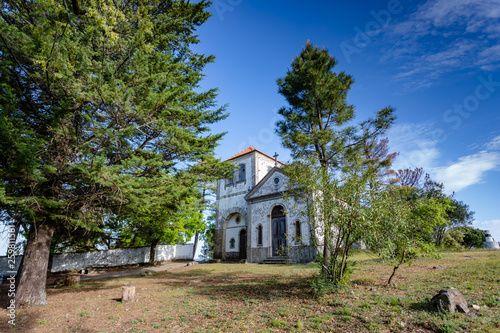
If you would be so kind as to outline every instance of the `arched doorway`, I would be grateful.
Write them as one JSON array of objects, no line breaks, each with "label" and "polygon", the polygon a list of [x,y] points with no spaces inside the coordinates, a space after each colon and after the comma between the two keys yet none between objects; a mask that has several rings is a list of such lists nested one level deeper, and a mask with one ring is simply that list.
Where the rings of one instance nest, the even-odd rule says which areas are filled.
[{"label": "arched doorway", "polygon": [[245,229],[243,229],[240,231],[239,238],[239,259],[247,259],[247,255],[246,251],[247,245],[247,233]]},{"label": "arched doorway", "polygon": [[286,249],[286,236],[285,238],[286,230],[286,218],[284,212],[283,206],[277,206],[273,208],[271,215],[272,239],[272,256],[276,256],[283,255],[282,251]]}]

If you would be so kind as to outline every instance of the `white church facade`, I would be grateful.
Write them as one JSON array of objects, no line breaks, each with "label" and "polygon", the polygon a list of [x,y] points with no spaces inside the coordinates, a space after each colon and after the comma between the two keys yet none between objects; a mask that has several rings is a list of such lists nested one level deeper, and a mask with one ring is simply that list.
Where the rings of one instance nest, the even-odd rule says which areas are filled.
[{"label": "white church facade", "polygon": [[217,186],[216,217],[214,259],[231,260],[240,260],[245,259],[249,262],[258,263],[284,257],[290,262],[308,262],[314,259],[316,251],[314,247],[310,246],[310,232],[309,225],[305,211],[305,203],[283,196],[287,192],[288,180],[280,168],[285,165],[277,160],[277,154],[273,158],[252,147],[250,147],[228,159],[238,167],[232,179],[219,180]]}]

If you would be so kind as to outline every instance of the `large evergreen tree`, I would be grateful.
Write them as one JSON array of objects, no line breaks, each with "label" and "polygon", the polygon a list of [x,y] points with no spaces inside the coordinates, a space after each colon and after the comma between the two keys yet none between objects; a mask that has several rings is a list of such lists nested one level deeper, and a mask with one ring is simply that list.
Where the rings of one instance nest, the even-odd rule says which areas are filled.
[{"label": "large evergreen tree", "polygon": [[351,245],[363,238],[363,234],[371,230],[369,221],[377,222],[377,212],[373,208],[378,200],[384,199],[380,196],[381,183],[378,179],[382,170],[388,167],[393,156],[383,156],[379,136],[383,134],[394,120],[393,108],[387,107],[377,112],[377,117],[357,124],[351,124],[355,117],[354,107],[345,100],[354,79],[343,72],[337,73],[333,71],[337,61],[326,50],[314,47],[308,42],[300,54],[293,60],[291,68],[283,78],[278,79],[279,91],[285,98],[289,105],[280,109],[279,113],[284,118],[277,123],[277,132],[282,138],[284,146],[290,149],[295,162],[285,169],[298,196],[304,194],[309,206],[308,212],[314,236],[311,243],[316,246],[323,246],[323,252],[320,256],[321,267],[325,278],[335,283],[341,283],[345,280],[348,269],[347,259]]},{"label": "large evergreen tree", "polygon": [[177,188],[170,183],[179,168],[187,170],[202,157],[211,154],[222,134],[211,135],[207,126],[225,117],[224,108],[215,107],[216,90],[200,92],[199,86],[204,66],[215,58],[191,51],[191,45],[199,42],[193,31],[208,19],[207,1],[167,0],[75,0],[71,1],[49,0],[17,1],[2,1],[0,26],[0,203],[3,210],[21,215],[29,230],[22,268],[18,276],[17,300],[19,304],[46,304],[45,286],[50,244],[55,229],[63,225],[91,229],[97,226],[102,217],[129,211],[134,207],[148,208],[166,185],[175,192]]}]

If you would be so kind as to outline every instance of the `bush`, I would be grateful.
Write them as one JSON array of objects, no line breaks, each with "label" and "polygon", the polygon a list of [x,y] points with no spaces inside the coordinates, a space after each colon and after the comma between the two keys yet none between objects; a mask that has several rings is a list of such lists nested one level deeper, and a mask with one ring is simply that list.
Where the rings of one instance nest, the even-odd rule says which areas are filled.
[{"label": "bush", "polygon": [[464,227],[460,228],[464,234],[462,245],[468,248],[479,248],[483,246],[483,242],[486,240],[485,235],[483,231],[479,229],[475,229],[470,227]]},{"label": "bush", "polygon": [[453,228],[446,232],[443,239],[443,245],[448,248],[454,248],[459,249],[463,248],[462,244],[465,236],[463,231],[458,228]]}]

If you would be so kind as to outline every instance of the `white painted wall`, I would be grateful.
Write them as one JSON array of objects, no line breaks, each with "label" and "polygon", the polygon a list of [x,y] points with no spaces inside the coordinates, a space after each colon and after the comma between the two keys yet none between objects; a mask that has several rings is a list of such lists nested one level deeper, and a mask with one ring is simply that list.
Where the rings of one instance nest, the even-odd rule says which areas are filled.
[{"label": "white painted wall", "polygon": [[256,184],[263,178],[265,177],[270,170],[271,169],[275,166],[275,161],[266,156],[256,152]]},{"label": "white painted wall", "polygon": [[[236,212],[234,208],[238,208],[245,212],[247,211],[247,203],[244,198],[244,197],[254,185],[254,169],[252,166],[252,158],[254,154],[252,153],[235,159],[231,161],[236,165],[245,164],[245,181],[235,183],[232,185],[226,185],[225,179],[219,180],[218,182],[217,213],[216,229],[220,229],[224,228],[224,224],[228,216]],[[230,249],[227,245],[225,249]],[[230,240],[227,238],[226,243]]]},{"label": "white painted wall", "polygon": [[[77,270],[96,267],[112,267],[136,264],[143,264],[149,262],[150,247],[142,247],[140,248],[130,248],[80,253],[70,253],[55,255],[53,261],[51,272],[59,272]],[[185,260],[191,260],[193,248],[193,244],[185,245],[158,245],[155,257],[156,261]],[[5,274],[9,271],[7,257],[0,257],[0,273]],[[16,261],[17,269],[23,256],[17,256]]]},{"label": "white painted wall", "polygon": [[[240,231],[246,227],[246,220],[241,214],[235,214],[229,219],[226,231],[226,252],[239,252],[239,237]],[[235,238],[235,244],[234,248],[230,248],[230,242],[231,238]],[[239,216],[240,222],[236,222]]]}]

